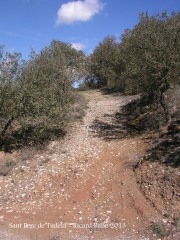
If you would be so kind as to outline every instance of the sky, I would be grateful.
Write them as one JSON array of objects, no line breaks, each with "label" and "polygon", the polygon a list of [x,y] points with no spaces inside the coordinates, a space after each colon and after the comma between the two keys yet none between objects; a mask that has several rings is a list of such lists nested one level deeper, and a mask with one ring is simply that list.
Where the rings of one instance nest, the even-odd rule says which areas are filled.
[{"label": "sky", "polygon": [[124,30],[128,28],[132,29],[138,22],[139,17],[139,13],[148,11],[149,15],[160,13],[166,10],[169,14],[174,11],[176,12],[180,11],[180,0],[0,0],[0,45],[5,45],[5,49],[10,52],[21,52],[24,59],[28,59],[29,54],[32,48],[38,53],[43,48],[50,45],[52,40],[57,40],[72,44],[76,49],[83,50],[88,55],[92,53],[94,49],[106,36],[113,35],[119,38],[123,34]]}]

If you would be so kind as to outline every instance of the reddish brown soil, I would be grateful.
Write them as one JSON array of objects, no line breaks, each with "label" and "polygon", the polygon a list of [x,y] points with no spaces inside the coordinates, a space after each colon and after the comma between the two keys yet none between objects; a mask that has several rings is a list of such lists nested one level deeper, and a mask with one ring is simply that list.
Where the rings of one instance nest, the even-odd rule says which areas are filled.
[{"label": "reddish brown soil", "polygon": [[[110,117],[103,117],[107,114],[112,114],[119,110],[122,105],[132,98],[117,96],[104,96],[97,92],[88,93],[89,103],[89,107],[83,121],[72,127],[71,131],[64,141],[56,142],[52,142],[44,152],[35,154],[25,161],[20,161],[8,175],[0,177],[1,200],[0,205],[0,239],[62,240],[80,239],[111,240],[121,239],[138,240],[158,239],[152,232],[148,230],[151,224],[162,220],[162,214],[152,202],[141,191],[137,182],[136,174],[133,169],[136,164],[146,152],[148,146],[143,137],[137,137],[113,140],[108,142],[94,136],[89,127],[96,118],[111,123]],[[6,158],[17,159],[21,156],[16,152],[8,155],[1,152],[0,159],[3,162]]]}]

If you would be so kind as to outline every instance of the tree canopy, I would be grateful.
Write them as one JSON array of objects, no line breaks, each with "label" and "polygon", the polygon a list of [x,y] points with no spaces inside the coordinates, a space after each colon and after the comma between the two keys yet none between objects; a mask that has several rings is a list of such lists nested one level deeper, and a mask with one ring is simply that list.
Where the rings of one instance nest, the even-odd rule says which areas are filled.
[{"label": "tree canopy", "polygon": [[153,16],[149,16],[148,13],[144,13],[140,14],[140,18],[138,23],[132,30],[128,29],[122,35],[119,42],[115,37],[106,37],[96,48],[89,58],[90,59],[89,72],[100,86],[105,86],[110,87],[114,86],[124,90],[136,93],[137,92],[144,92],[150,95],[150,99],[156,97],[168,89],[170,84],[175,82],[179,84],[180,44],[178,40],[180,37],[180,13],[172,13],[169,17],[166,12]]},{"label": "tree canopy", "polygon": [[73,82],[83,78],[85,79],[84,84],[89,87],[96,88],[106,87],[129,93],[140,93],[146,96],[147,102],[152,103],[160,103],[164,110],[168,120],[168,114],[165,93],[172,85],[179,85],[180,81],[180,13],[173,13],[168,16],[166,12],[153,16],[149,16],[147,12],[140,14],[139,22],[131,29],[126,29],[118,41],[114,36],[108,36],[98,45],[90,56],[86,57],[84,53],[75,49],[69,44],[54,40],[51,42],[50,46],[44,48],[38,54],[31,50],[29,61],[23,61],[20,53],[11,53],[5,52],[3,46],[0,46],[0,140],[2,140],[14,122],[18,129],[27,129],[38,126],[38,134],[49,128],[63,128],[68,122],[67,116],[73,102]]},{"label": "tree canopy", "polygon": [[62,128],[68,123],[67,114],[73,101],[73,93],[72,84],[74,80],[81,77],[84,58],[84,54],[80,51],[76,50],[69,45],[65,43],[57,41],[52,41],[51,45],[45,48],[37,55],[33,50],[30,55],[30,59],[26,62],[21,60],[21,55],[17,53],[11,54],[4,51],[3,47],[0,48],[0,123],[1,121],[0,130],[0,138],[2,139],[13,122],[16,122],[16,126],[20,128],[27,129],[33,126],[34,128],[38,127],[38,131],[42,131],[48,128]]}]

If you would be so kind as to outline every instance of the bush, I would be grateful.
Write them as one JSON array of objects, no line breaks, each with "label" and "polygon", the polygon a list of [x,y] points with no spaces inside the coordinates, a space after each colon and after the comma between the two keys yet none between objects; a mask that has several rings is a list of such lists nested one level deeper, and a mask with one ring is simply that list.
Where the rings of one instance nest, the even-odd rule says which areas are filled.
[{"label": "bush", "polygon": [[27,142],[31,142],[30,137],[33,142],[42,142],[49,138],[49,134],[56,132],[60,132],[68,125],[68,115],[74,100],[74,94],[72,86],[73,81],[77,78],[81,71],[80,68],[84,59],[83,53],[74,49],[69,45],[65,43],[57,41],[53,41],[50,46],[45,48],[38,54],[32,51],[31,56],[29,61],[25,62],[21,60],[21,55],[16,53],[13,55],[8,53],[4,53],[2,46],[0,49],[0,121],[0,145],[2,146],[8,139],[10,136],[11,140],[21,135],[21,139],[25,140],[27,137]]}]

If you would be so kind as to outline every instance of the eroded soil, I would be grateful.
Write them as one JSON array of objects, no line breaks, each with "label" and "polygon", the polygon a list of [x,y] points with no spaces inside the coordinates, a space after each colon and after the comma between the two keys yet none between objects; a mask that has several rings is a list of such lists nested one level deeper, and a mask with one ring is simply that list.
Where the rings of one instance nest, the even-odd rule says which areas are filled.
[{"label": "eroded soil", "polygon": [[[134,167],[143,156],[148,148],[148,144],[143,136],[130,137],[119,139],[115,137],[108,140],[98,137],[92,125],[98,121],[108,124],[109,126],[113,125],[113,120],[112,115],[119,111],[122,106],[134,98],[129,96],[109,95],[103,95],[99,92],[93,92],[86,93],[89,100],[88,108],[85,116],[82,122],[77,123],[71,127],[71,129],[64,140],[51,142],[45,151],[28,155],[24,161],[20,161],[7,176],[0,176],[0,189],[1,193],[0,202],[0,239],[17,239],[68,240],[79,239],[112,240],[120,239],[139,240],[158,239],[148,228],[153,222],[157,222],[162,219],[162,215],[152,203],[141,191],[137,183],[137,179],[134,171]],[[10,159],[14,161],[20,157],[20,152],[15,152],[9,155],[2,152],[0,154],[0,160]]]}]

